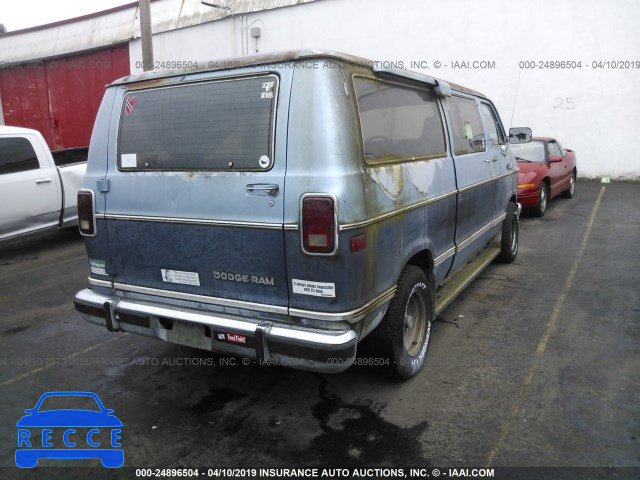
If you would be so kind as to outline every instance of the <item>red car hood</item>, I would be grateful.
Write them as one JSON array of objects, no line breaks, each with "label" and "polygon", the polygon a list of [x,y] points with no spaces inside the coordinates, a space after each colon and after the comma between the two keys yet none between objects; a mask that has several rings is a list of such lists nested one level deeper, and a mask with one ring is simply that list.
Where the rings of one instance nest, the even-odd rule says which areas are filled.
[{"label": "red car hood", "polygon": [[545,165],[540,163],[528,162],[524,162],[518,161],[519,172],[518,175],[518,183],[531,183],[538,175],[544,171]]}]

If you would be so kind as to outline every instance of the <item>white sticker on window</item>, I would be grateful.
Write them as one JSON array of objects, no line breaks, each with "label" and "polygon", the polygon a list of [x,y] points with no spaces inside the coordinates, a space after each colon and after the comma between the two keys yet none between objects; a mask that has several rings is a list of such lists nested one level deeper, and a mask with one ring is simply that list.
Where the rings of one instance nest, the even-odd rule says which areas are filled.
[{"label": "white sticker on window", "polygon": [[191,272],[171,270],[161,269],[162,278],[164,282],[171,283],[190,285],[200,286],[199,275],[195,272]]},{"label": "white sticker on window", "polygon": [[328,297],[335,298],[335,283],[327,283],[308,281],[304,280],[292,279],[293,293],[321,297]]},{"label": "white sticker on window", "polygon": [[136,168],[137,166],[137,154],[122,154],[121,157],[121,167],[124,168]]},{"label": "white sticker on window", "polygon": [[270,162],[269,156],[263,155],[259,158],[259,164],[261,168],[266,168],[269,166]]},{"label": "white sticker on window", "polygon": [[263,82],[262,85],[261,99],[270,99],[274,98],[274,88],[275,82],[273,81],[269,81],[267,82]]}]

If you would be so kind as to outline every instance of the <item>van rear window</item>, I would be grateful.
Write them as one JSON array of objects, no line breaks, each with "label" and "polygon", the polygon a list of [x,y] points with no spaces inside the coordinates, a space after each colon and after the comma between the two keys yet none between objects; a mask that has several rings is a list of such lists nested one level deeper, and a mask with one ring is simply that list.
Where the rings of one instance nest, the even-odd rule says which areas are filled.
[{"label": "van rear window", "polygon": [[368,163],[396,162],[417,159],[446,156],[446,145],[441,114],[436,99],[430,91],[412,88],[361,78],[354,78],[354,84],[358,101],[363,140],[365,159]]},{"label": "van rear window", "polygon": [[278,77],[270,76],[231,79],[195,84],[128,92],[124,98],[121,114],[118,167],[124,170],[227,170],[231,171],[244,170],[264,171],[270,169],[273,163],[273,131],[278,88]]}]

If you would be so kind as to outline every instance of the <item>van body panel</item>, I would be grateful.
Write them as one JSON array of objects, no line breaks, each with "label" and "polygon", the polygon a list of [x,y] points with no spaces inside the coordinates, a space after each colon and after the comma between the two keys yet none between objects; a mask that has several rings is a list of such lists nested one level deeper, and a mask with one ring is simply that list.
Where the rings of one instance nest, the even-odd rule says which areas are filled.
[{"label": "van body panel", "polygon": [[[503,129],[494,107],[483,95],[458,87],[437,90],[438,81],[391,71],[377,71],[365,59],[320,51],[303,51],[252,58],[203,71],[147,73],[120,80],[108,88],[94,128],[85,187],[95,192],[96,237],[86,237],[91,269],[90,288],[77,293],[75,306],[86,318],[113,331],[122,330],[185,345],[267,361],[276,360],[298,368],[328,372],[345,370],[354,360],[357,343],[383,320],[405,267],[410,263],[432,273],[436,288],[444,284],[487,246],[500,229],[510,201],[515,198],[516,178],[511,172],[513,157],[490,128]],[[303,249],[302,199],[312,196],[332,199],[334,222],[323,223],[338,244],[324,253],[309,253]]]},{"label": "van body panel", "polygon": [[456,253],[450,273],[455,273],[476,255],[479,250],[496,234],[498,227],[493,224],[495,217],[495,200],[497,192],[495,169],[487,151],[484,127],[479,110],[478,98],[454,91],[453,96],[444,100],[450,144],[454,156],[458,197],[455,239]]},{"label": "van body panel", "polygon": [[[284,250],[283,215],[289,92],[292,71],[284,71],[276,75],[272,71],[251,69],[232,74],[219,73],[194,81],[167,83],[128,90],[119,87],[113,104],[112,123],[118,118],[120,134],[110,140],[109,191],[106,197],[104,216],[112,245],[113,280],[118,283],[285,306],[289,303]],[[271,166],[262,168],[257,154],[249,167],[236,169],[218,163],[211,169],[197,169],[182,165],[176,150],[143,156],[119,142],[126,121],[148,108],[154,108],[153,100],[164,96],[181,94],[187,104],[182,110],[165,112],[169,116],[175,114],[180,122],[176,129],[194,113],[194,128],[201,128],[206,119],[197,117],[210,113],[192,105],[223,84],[225,89],[234,82],[251,81],[250,102],[274,101],[270,149],[263,150]],[[250,115],[248,110],[243,117],[233,120],[239,125],[225,126],[226,119],[218,120],[219,128],[238,130],[249,128],[241,124]],[[189,133],[187,128],[180,129],[165,149],[182,140],[182,132]],[[144,136],[149,119],[144,117],[136,126]],[[166,164],[156,167],[152,164],[147,168],[147,159],[158,158]],[[132,137],[131,144],[147,149],[147,144]],[[276,97],[260,98],[267,90]],[[157,138],[157,132],[151,132],[149,138]],[[222,109],[230,103],[223,98]],[[174,163],[180,170],[169,170]],[[259,190],[270,186],[273,191]],[[133,164],[128,156],[136,156]],[[235,136],[232,130],[227,138]]]},{"label": "van body panel", "polygon": [[111,122],[117,90],[115,87],[107,88],[96,117],[89,147],[87,169],[82,187],[94,191],[95,205],[96,236],[85,236],[85,242],[91,270],[90,277],[97,280],[111,282],[115,271],[112,258],[112,251],[110,247],[107,223],[104,219],[106,198],[108,192],[102,191],[106,189],[110,162],[114,160],[113,147],[117,134],[117,122]]}]

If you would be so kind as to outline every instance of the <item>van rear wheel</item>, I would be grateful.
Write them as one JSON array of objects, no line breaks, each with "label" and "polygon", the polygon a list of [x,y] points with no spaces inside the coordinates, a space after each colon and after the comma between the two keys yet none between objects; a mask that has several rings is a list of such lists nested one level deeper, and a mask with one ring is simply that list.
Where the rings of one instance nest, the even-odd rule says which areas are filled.
[{"label": "van rear wheel", "polygon": [[382,354],[390,360],[390,366],[394,375],[403,379],[407,379],[415,375],[423,368],[429,343],[432,323],[435,319],[434,284],[432,272],[425,273],[421,268],[409,264],[400,275],[395,295],[392,299],[384,319],[380,326],[383,346]]},{"label": "van rear wheel", "polygon": [[516,203],[510,202],[507,211],[502,227],[501,244],[500,253],[497,258],[498,261],[504,263],[511,263],[516,259],[519,248],[519,221]]}]

